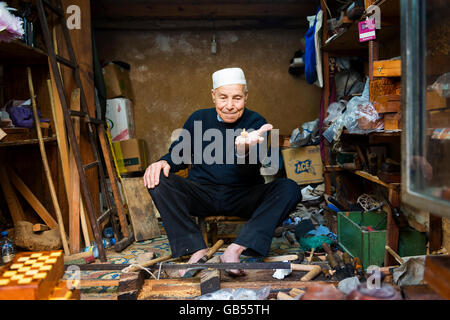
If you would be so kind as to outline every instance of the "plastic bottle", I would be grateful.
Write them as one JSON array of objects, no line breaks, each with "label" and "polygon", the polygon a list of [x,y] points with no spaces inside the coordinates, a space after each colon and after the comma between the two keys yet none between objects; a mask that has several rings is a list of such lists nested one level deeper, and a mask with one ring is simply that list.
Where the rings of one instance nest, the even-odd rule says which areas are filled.
[{"label": "plastic bottle", "polygon": [[[83,250],[86,252],[92,252],[94,258],[98,258],[99,252],[98,253],[98,248],[96,244],[93,245],[89,246],[88,246]],[[105,249],[115,244],[115,239],[113,238],[103,238],[102,241],[103,241],[103,245]]]},{"label": "plastic bottle", "polygon": [[2,262],[5,264],[9,262],[13,259],[15,255],[15,251],[13,243],[8,237],[8,231],[4,231],[2,232],[1,233],[1,237],[2,237],[0,241],[2,256]]}]

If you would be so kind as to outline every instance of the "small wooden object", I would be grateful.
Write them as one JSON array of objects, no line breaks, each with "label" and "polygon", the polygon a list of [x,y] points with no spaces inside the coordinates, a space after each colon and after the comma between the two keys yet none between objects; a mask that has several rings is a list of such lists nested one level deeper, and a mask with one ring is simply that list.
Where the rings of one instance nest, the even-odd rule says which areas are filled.
[{"label": "small wooden object", "polygon": [[31,252],[18,253],[11,262],[10,262],[0,271],[0,300],[37,300],[48,299],[52,291],[64,274],[64,264],[63,253],[60,249],[53,251]]},{"label": "small wooden object", "polygon": [[321,273],[321,267],[318,265],[311,265],[295,264],[291,264],[291,267],[293,271],[307,271],[308,273],[304,275],[301,279],[301,281],[309,281],[313,279],[318,275]]},{"label": "small wooden object", "polygon": [[277,300],[293,300],[295,299],[291,296],[285,293],[280,291],[281,292],[278,292],[277,296]]},{"label": "small wooden object", "polygon": [[394,113],[401,112],[401,96],[396,94],[393,94],[389,95],[385,95],[376,97],[375,102],[375,107],[376,111],[380,114],[385,113]]},{"label": "small wooden object", "polygon": [[373,76],[376,77],[400,77],[401,75],[401,60],[379,60],[373,62]]},{"label": "small wooden object", "polygon": [[33,232],[36,233],[50,230],[50,229],[47,225],[41,224],[34,224],[33,227]]},{"label": "small wooden object", "polygon": [[293,289],[289,291],[289,295],[294,298],[300,295],[300,294],[304,294],[305,292],[306,291],[297,288],[293,288]]}]

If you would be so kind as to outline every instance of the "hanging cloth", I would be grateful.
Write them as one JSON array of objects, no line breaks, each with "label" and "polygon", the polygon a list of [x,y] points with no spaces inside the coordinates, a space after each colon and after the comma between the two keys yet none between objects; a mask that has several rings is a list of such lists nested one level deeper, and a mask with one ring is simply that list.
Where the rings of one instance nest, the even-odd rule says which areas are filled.
[{"label": "hanging cloth", "polygon": [[303,57],[305,64],[305,76],[307,83],[311,84],[315,83],[317,79],[316,60],[315,35],[315,30],[317,22],[317,18],[318,14],[321,10],[320,5],[315,16],[314,22],[312,26],[310,26],[305,35],[305,53]]}]

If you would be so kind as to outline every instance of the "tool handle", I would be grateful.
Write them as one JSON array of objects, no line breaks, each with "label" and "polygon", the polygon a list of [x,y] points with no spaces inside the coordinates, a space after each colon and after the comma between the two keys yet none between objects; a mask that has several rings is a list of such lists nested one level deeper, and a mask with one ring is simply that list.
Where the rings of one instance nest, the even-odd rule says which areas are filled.
[{"label": "tool handle", "polygon": [[297,264],[292,264],[291,262],[291,269],[294,271],[310,271],[316,269],[318,266],[320,270],[320,266],[316,265]]},{"label": "tool handle", "polygon": [[[165,256],[164,256],[154,259],[148,261],[144,263],[142,263],[142,267],[148,267],[153,265],[159,262],[165,261],[170,259],[173,256],[170,254]],[[136,267],[135,267],[130,271],[135,271],[140,270]]]},{"label": "tool handle", "polygon": [[209,260],[213,255],[215,253],[223,246],[224,242],[222,239],[220,239],[209,249],[206,255],[207,260]]},{"label": "tool handle", "polygon": [[332,251],[330,247],[327,243],[323,243],[322,246],[326,253],[330,255],[332,254]]},{"label": "tool handle", "polygon": [[394,251],[388,246],[386,244],[385,248],[400,264],[404,264],[404,260]]},{"label": "tool handle", "polygon": [[321,267],[316,265],[315,268],[314,268],[305,275],[299,280],[303,281],[309,281],[315,278],[315,277],[321,273]]}]

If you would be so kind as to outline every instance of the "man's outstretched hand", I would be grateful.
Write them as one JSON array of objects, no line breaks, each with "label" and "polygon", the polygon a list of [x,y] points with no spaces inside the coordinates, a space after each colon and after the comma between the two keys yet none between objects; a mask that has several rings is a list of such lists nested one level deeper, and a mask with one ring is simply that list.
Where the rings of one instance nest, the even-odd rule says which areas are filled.
[{"label": "man's outstretched hand", "polygon": [[243,154],[248,152],[248,150],[249,146],[253,146],[257,144],[261,143],[264,141],[264,137],[261,136],[268,131],[272,130],[273,126],[270,124],[264,124],[260,129],[250,132],[243,132],[240,136],[236,137],[235,142],[235,146],[238,152],[238,154],[243,155]]},{"label": "man's outstretched hand", "polygon": [[164,175],[164,176],[168,177],[171,166],[164,160],[161,160],[154,163],[147,167],[147,168],[144,175],[144,185],[148,188],[153,188],[159,184],[159,180],[161,171],[163,171]]}]

